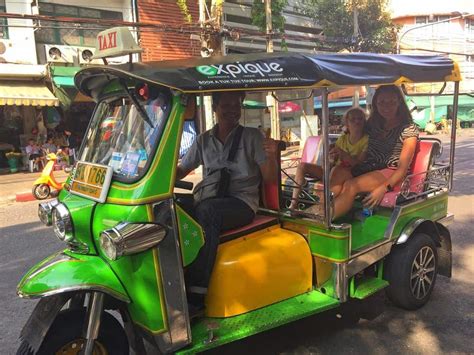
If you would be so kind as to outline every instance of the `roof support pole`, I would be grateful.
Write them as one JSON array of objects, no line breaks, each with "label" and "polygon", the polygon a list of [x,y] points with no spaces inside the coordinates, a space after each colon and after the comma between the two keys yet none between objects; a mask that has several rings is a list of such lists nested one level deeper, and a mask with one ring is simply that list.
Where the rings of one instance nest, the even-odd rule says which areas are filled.
[{"label": "roof support pole", "polygon": [[451,132],[450,156],[450,160],[449,183],[449,189],[451,192],[453,185],[454,160],[455,156],[456,135],[457,125],[458,100],[460,82],[456,81],[454,84],[454,92],[452,117]]},{"label": "roof support pole", "polygon": [[329,150],[329,118],[328,95],[328,89],[323,87],[322,96],[322,116],[321,125],[322,129],[323,149],[323,166],[324,198],[325,224],[328,229],[330,229],[332,217],[331,212],[331,206],[333,202],[331,198],[330,183],[329,179],[330,173]]},{"label": "roof support pole", "polygon": [[[271,136],[273,139],[280,140],[280,127],[278,107],[278,102],[275,98],[274,93],[269,92],[266,99],[270,112],[270,118]],[[273,35],[272,23],[271,0],[264,0],[265,7],[266,23],[266,53],[273,53],[273,44],[272,33]]]}]

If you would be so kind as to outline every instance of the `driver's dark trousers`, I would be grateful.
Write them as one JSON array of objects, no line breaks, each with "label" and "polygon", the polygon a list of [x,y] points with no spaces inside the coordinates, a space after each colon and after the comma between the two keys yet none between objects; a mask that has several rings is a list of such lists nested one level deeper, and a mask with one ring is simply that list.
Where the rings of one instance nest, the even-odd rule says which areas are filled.
[{"label": "driver's dark trousers", "polygon": [[188,295],[188,301],[198,306],[203,305],[204,297],[207,291],[219,244],[219,235],[223,231],[240,227],[252,222],[255,216],[254,211],[243,201],[234,197],[224,197],[204,200],[195,207],[193,215],[203,228],[205,235],[205,243],[194,262],[188,268],[186,272],[186,283]]}]

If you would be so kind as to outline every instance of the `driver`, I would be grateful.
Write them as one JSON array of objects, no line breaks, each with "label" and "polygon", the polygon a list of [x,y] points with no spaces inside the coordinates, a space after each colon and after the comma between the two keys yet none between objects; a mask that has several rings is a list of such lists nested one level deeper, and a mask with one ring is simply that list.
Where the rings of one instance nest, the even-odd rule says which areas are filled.
[{"label": "driver", "polygon": [[276,182],[277,164],[276,160],[277,144],[274,140],[264,138],[257,128],[243,127],[242,133],[233,162],[228,161],[229,151],[238,127],[241,114],[241,107],[244,97],[243,93],[222,92],[213,94],[213,107],[218,123],[211,129],[198,136],[177,168],[177,180],[182,179],[198,166],[203,165],[203,184],[212,179],[212,173],[224,167],[228,169],[230,176],[229,188],[223,197],[214,197],[195,200],[193,215],[203,228],[205,235],[205,242],[196,259],[187,269],[186,278],[189,312],[191,318],[202,314],[204,310],[204,301],[216,256],[219,243],[219,236],[222,231],[237,228],[252,222],[259,205],[259,188],[262,178],[266,182]]}]

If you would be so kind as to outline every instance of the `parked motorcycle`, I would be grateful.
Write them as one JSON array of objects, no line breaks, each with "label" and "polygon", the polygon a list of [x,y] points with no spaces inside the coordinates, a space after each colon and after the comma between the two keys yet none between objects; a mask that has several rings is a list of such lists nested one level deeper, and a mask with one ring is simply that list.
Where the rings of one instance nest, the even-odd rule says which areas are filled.
[{"label": "parked motorcycle", "polygon": [[48,198],[51,194],[52,189],[59,191],[63,188],[63,183],[57,182],[54,176],[54,168],[58,158],[55,153],[50,153],[46,156],[48,161],[42,172],[40,177],[35,181],[32,190],[33,195],[36,199],[41,200]]}]

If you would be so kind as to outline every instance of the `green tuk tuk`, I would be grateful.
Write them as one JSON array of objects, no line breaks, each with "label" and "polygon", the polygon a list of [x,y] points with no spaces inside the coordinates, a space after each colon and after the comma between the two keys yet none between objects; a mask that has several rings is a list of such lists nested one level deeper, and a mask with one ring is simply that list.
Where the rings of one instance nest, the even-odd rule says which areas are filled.
[{"label": "green tuk tuk", "polygon": [[[456,63],[445,57],[366,54],[342,54],[312,55],[279,53],[243,55],[151,63],[132,63],[116,66],[90,66],[76,73],[75,83],[82,93],[93,98],[97,104],[75,166],[57,200],[39,204],[39,217],[65,244],[65,249],[38,263],[23,277],[18,286],[18,296],[40,300],[20,335],[22,341],[19,352],[44,354],[83,351],[87,354],[128,354],[131,347],[136,353],[193,353],[216,347],[303,318],[364,299],[385,288],[391,300],[402,308],[417,309],[428,301],[438,274],[451,277],[451,239],[447,226],[454,217],[447,212],[448,193],[451,188],[456,122],[453,127],[449,165],[435,162],[441,148],[436,140],[421,140],[410,172],[398,191],[389,192],[379,208],[364,219],[355,219],[353,213],[333,221],[331,214],[331,195],[328,184],[323,184],[324,198],[323,215],[287,213],[282,196],[281,175],[278,184],[262,187],[266,197],[253,223],[246,227],[223,234],[206,301],[206,315],[194,322],[189,320],[184,279],[185,268],[192,263],[204,242],[203,228],[176,202],[174,188],[191,188],[188,183],[174,180],[184,120],[196,120],[199,114],[196,98],[218,91],[265,91],[317,89],[322,93],[323,106],[321,143],[325,182],[329,180],[328,92],[342,86],[454,82],[454,121],[456,115],[460,76]],[[354,211],[363,207],[356,202]],[[111,313],[120,315],[120,322]]]}]

